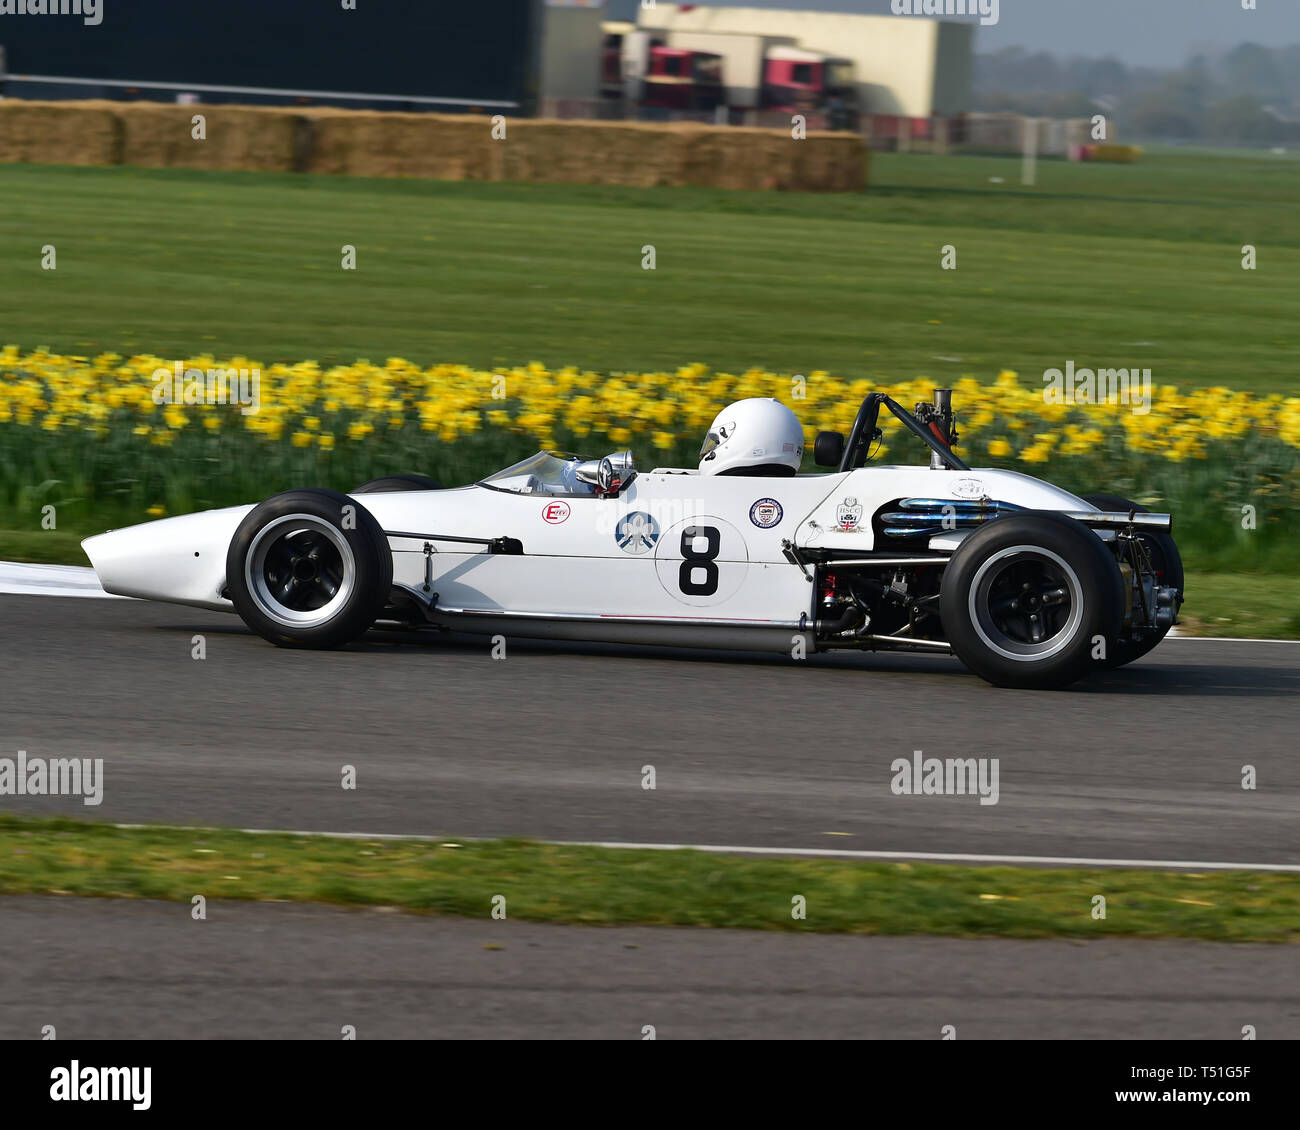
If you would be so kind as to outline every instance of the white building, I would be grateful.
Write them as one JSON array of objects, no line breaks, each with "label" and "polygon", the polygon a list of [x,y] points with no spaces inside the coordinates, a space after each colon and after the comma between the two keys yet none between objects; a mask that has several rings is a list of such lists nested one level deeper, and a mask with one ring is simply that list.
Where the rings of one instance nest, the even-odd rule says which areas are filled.
[{"label": "white building", "polygon": [[782,38],[808,50],[850,60],[854,65],[860,107],[867,113],[921,118],[962,113],[970,108],[974,24],[912,17],[878,16],[752,8],[721,8],[656,2],[652,9],[638,5],[638,25],[643,28],[679,32],[736,34]]}]

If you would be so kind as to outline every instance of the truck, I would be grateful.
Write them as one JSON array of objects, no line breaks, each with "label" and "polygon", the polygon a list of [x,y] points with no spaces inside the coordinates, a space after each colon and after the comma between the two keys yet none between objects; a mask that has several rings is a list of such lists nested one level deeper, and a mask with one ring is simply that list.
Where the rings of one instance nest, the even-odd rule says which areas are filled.
[{"label": "truck", "polygon": [[684,45],[660,43],[649,32],[636,29],[634,25],[606,24],[602,54],[602,98],[619,101],[628,106],[671,111],[711,113],[727,102],[723,83],[723,58],[716,53]]},{"label": "truck", "polygon": [[[765,61],[763,92],[763,108],[785,112],[825,111],[834,119],[839,111],[846,116],[857,118],[857,89],[852,61],[797,47],[778,45],[768,51]],[[832,120],[831,128],[851,128],[851,125],[840,127]]]},{"label": "truck", "polygon": [[850,60],[802,48],[790,37],[725,33],[687,32],[607,22],[605,29],[602,94],[608,99],[620,99],[628,106],[705,111],[725,106],[729,117],[741,118],[763,111],[783,113],[825,113],[833,128],[852,128],[856,120],[857,89]]}]

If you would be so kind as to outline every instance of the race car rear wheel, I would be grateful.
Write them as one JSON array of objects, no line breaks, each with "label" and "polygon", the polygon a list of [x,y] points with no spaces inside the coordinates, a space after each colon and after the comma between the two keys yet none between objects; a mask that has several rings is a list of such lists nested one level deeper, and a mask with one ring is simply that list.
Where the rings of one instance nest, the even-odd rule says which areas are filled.
[{"label": "race car rear wheel", "polygon": [[[1157,531],[1142,531],[1138,536],[1148,552],[1159,585],[1176,588],[1182,595],[1184,588],[1184,572],[1180,554],[1175,542],[1170,534]],[[1152,628],[1137,636],[1122,633],[1099,666],[1117,668],[1144,656],[1162,642],[1169,630]],[[1103,511],[1150,513],[1149,509],[1122,497],[1103,494],[1080,495],[1085,501]]]},{"label": "race car rear wheel", "polygon": [[941,584],[940,613],[945,632],[955,654],[973,671],[995,685],[1028,688],[1048,688],[1066,686],[1090,670],[1100,640],[1108,653],[1119,630],[1123,606],[1122,578],[1117,564],[1097,535],[1078,522],[1058,513],[1030,511],[992,520],[962,542],[945,570]]},{"label": "race car rear wheel", "polygon": [[261,503],[245,517],[232,539],[227,556],[227,584],[232,602],[245,624],[271,642],[283,647],[334,648],[356,639],[368,629],[386,605],[392,582],[392,555],[381,527],[371,514],[345,494],[314,488],[283,492]]},{"label": "race car rear wheel", "polygon": [[417,474],[399,474],[372,479],[353,489],[352,494],[434,490],[444,489],[441,484],[425,476]]}]

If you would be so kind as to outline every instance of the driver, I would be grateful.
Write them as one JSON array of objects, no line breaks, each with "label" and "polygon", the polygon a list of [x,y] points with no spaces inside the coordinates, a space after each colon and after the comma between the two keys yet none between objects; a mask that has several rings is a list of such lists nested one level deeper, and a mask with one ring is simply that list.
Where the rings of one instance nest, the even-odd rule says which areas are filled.
[{"label": "driver", "polygon": [[803,427],[793,412],[774,398],[750,398],[731,403],[714,418],[702,447],[699,471],[705,475],[734,475],[776,477],[794,477],[801,463],[804,445]]}]

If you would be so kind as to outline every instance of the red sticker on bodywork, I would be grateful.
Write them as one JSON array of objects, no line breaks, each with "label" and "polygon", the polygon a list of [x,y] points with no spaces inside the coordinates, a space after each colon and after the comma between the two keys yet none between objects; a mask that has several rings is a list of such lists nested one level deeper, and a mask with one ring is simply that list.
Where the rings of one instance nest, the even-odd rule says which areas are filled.
[{"label": "red sticker on bodywork", "polygon": [[553,501],[544,506],[542,517],[548,524],[559,524],[565,522],[570,515],[570,507],[567,502],[559,501]]}]

